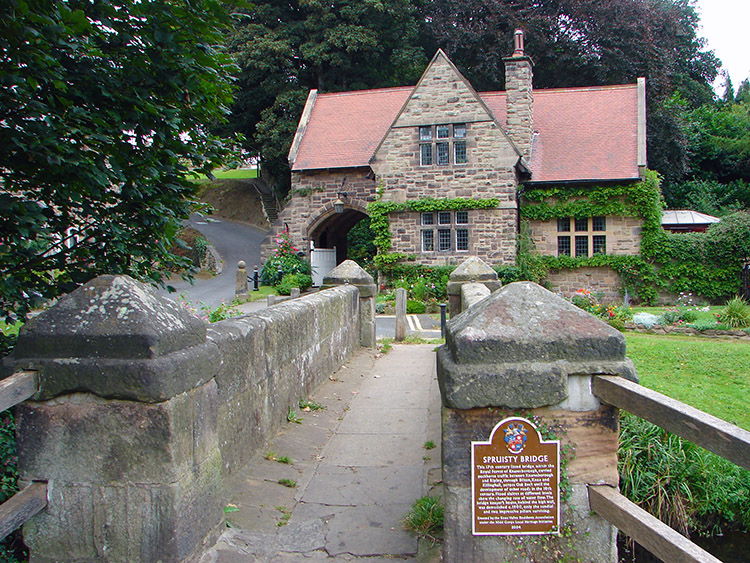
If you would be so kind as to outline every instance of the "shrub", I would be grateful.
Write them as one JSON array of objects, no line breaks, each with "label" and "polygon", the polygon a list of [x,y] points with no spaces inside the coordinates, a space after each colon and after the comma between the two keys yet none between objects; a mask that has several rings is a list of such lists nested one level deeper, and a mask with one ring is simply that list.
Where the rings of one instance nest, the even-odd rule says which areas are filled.
[{"label": "shrub", "polygon": [[7,410],[0,413],[0,460],[2,464],[0,467],[0,504],[18,492],[17,479],[17,447],[15,433],[15,423],[13,414],[11,410]]},{"label": "shrub", "polygon": [[[303,259],[304,254],[291,244],[288,232],[284,231],[275,238],[277,247],[274,252],[264,264],[260,274],[261,282],[265,285],[276,285],[282,281],[284,276],[288,274],[311,274],[311,268],[309,263]],[[278,270],[282,270],[282,278],[278,279]]]},{"label": "shrub", "polygon": [[426,307],[424,303],[420,301],[412,300],[407,300],[407,314],[422,314],[426,312]]},{"label": "shrub", "polygon": [[522,281],[523,278],[521,270],[516,266],[512,265],[501,265],[499,266],[495,266],[494,269],[498,275],[498,278],[504,286],[505,285],[518,281]]},{"label": "shrub", "polygon": [[729,301],[724,309],[718,314],[718,320],[723,324],[731,328],[742,328],[750,326],[750,308],[741,297],[738,296]]},{"label": "shrub", "polygon": [[280,295],[290,295],[292,288],[296,287],[303,291],[311,287],[312,285],[312,279],[310,275],[299,273],[285,275],[279,284],[277,284],[276,289]]}]

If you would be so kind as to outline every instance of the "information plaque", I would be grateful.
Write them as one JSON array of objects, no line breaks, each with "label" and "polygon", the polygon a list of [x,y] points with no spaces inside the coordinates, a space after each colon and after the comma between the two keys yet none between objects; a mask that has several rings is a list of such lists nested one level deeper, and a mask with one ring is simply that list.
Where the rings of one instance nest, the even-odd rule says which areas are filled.
[{"label": "information plaque", "polygon": [[472,459],[473,535],[507,535],[554,534],[559,533],[559,441],[543,441],[533,422],[523,418],[512,417],[504,419],[495,426],[487,442],[472,441]]}]

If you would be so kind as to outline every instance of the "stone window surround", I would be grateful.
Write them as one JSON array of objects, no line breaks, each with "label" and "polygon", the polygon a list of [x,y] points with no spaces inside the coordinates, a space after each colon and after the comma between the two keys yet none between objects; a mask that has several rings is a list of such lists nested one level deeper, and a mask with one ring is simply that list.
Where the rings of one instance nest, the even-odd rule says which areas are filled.
[{"label": "stone window surround", "polygon": [[466,139],[467,123],[455,123],[453,124],[438,124],[418,127],[419,149],[419,163],[420,167],[437,166],[463,165],[468,164],[468,155]]},{"label": "stone window surround", "polygon": [[[469,252],[469,228],[468,210],[425,212],[420,213],[420,226],[429,228],[422,228],[420,236],[422,252]],[[446,214],[450,220],[445,222]],[[445,232],[449,233],[446,238]]]},{"label": "stone window surround", "polygon": [[557,236],[557,256],[567,255],[582,256],[588,257],[599,253],[606,254],[606,230],[607,220],[605,216],[597,216],[582,218],[559,218],[557,224],[557,233],[575,233]]}]

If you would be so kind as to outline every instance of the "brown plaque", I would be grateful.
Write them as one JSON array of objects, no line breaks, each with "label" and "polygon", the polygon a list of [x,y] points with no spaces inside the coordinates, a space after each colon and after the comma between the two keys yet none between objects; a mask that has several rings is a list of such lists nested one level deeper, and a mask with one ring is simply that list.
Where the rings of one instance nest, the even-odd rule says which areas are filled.
[{"label": "brown plaque", "polygon": [[559,441],[543,441],[533,422],[523,418],[512,417],[504,419],[495,426],[487,442],[472,442],[472,457],[473,535],[500,535],[555,534],[559,532]]}]

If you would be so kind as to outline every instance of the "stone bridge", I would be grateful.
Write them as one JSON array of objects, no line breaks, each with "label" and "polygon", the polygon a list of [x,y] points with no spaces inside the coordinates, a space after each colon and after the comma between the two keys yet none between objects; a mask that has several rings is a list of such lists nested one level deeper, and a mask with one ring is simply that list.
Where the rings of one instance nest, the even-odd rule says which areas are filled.
[{"label": "stone bridge", "polygon": [[[485,277],[482,262],[469,260],[457,273],[466,277],[462,287],[450,286],[464,313],[453,312],[444,344],[435,356],[431,347],[398,347],[387,356],[373,356],[375,287],[370,276],[350,261],[332,271],[321,292],[208,326],[150,288],[123,276],[102,276],[72,293],[25,325],[13,355],[3,361],[5,373],[34,369],[40,384],[34,397],[17,408],[21,482],[46,482],[47,507],[23,526],[33,562],[195,562],[337,560],[417,557],[417,541],[402,530],[400,520],[413,500],[424,493],[442,494],[446,507],[444,561],[552,561],[559,557],[601,562],[616,561],[615,528],[590,508],[589,495],[595,489],[598,511],[608,511],[606,500],[617,494],[618,408],[602,402],[593,392],[635,377],[621,333],[533,283],[519,282],[490,293],[497,281]],[[561,453],[556,481],[544,489],[561,494],[547,499],[549,532],[486,533],[474,528],[502,518],[480,514],[487,502],[477,500],[475,488],[484,489],[472,453],[506,422],[523,413],[529,428],[556,435]],[[535,518],[536,480],[516,490],[525,497],[516,524],[522,528]],[[301,414],[310,397],[329,409]],[[293,467],[276,462],[276,455],[292,457]],[[284,478],[299,487],[284,493]],[[439,447],[432,453],[424,446],[431,440]],[[294,428],[299,415],[305,430]],[[227,530],[227,520],[239,528]]]}]

